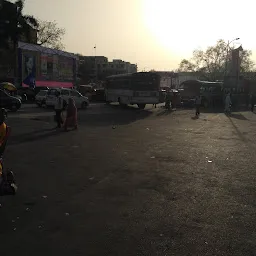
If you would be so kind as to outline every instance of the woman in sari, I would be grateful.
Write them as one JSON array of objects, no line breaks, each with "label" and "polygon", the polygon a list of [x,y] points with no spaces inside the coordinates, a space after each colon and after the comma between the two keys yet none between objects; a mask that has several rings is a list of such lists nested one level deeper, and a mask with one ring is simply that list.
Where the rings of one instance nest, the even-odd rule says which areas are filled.
[{"label": "woman in sari", "polygon": [[68,129],[68,127],[71,127],[75,129],[79,128],[77,126],[77,108],[76,108],[74,100],[71,98],[69,98],[69,100],[67,110],[66,120],[64,126],[65,131],[69,130]]}]

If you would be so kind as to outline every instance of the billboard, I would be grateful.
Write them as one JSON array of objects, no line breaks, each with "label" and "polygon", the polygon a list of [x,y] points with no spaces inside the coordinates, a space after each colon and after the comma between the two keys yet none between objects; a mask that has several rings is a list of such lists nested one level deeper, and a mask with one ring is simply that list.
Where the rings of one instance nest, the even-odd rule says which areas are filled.
[{"label": "billboard", "polygon": [[44,54],[41,54],[41,75],[42,77],[46,77],[47,75],[47,58],[48,56]]},{"label": "billboard", "polygon": [[19,62],[19,76],[21,79],[23,86],[36,87],[34,86],[65,87],[72,87],[75,81],[76,77],[76,56],[73,54],[44,47],[30,44],[19,42],[18,47],[19,45]]},{"label": "billboard", "polygon": [[32,88],[36,87],[35,86],[36,72],[36,56],[32,54],[26,53],[23,56],[23,82],[22,80],[23,84],[24,84]]},{"label": "billboard", "polygon": [[73,81],[74,72],[73,63],[73,59],[56,55],[51,55],[41,54],[41,66],[40,79],[59,81]]}]

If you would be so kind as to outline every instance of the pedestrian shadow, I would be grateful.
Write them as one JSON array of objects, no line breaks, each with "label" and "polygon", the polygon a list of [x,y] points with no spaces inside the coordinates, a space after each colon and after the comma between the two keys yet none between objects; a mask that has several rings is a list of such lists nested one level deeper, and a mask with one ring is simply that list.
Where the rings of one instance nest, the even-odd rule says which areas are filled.
[{"label": "pedestrian shadow", "polygon": [[194,116],[190,118],[193,120],[198,120],[200,118],[198,116]]},{"label": "pedestrian shadow", "polygon": [[240,139],[244,142],[247,142],[247,140],[244,136],[240,131],[233,121],[230,116],[227,116],[235,130]]},{"label": "pedestrian shadow", "polygon": [[[49,137],[56,136],[60,136],[65,133],[64,132],[62,129],[58,130],[54,129],[54,131],[52,128],[50,132],[40,134],[40,132],[38,133],[22,134],[18,135],[10,136],[10,141],[8,141],[8,145],[17,145],[31,142],[43,140]],[[42,133],[42,130],[41,131]]]},{"label": "pedestrian shadow", "polygon": [[48,128],[44,129],[40,129],[28,132],[28,133],[17,134],[15,135],[16,134],[11,134],[11,137],[9,137],[15,140],[20,138],[21,137],[30,137],[31,135],[34,136],[38,136],[35,134],[38,134],[48,132],[55,131],[55,128]]},{"label": "pedestrian shadow", "polygon": [[163,110],[162,110],[156,114],[156,116],[160,116],[167,115],[171,114],[173,111],[171,110],[165,109]]},{"label": "pedestrian shadow", "polygon": [[245,116],[240,113],[232,113],[228,115],[229,119],[231,117],[232,118],[240,120],[244,120],[244,121],[248,120]]}]

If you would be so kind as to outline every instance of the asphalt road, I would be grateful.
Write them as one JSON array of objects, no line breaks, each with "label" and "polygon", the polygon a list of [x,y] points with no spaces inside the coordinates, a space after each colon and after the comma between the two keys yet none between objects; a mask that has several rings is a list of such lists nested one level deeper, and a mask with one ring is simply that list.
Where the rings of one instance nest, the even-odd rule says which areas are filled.
[{"label": "asphalt road", "polygon": [[107,106],[103,104],[95,104],[85,111],[79,111],[79,130],[66,133],[53,130],[53,113],[48,110],[41,110],[28,106],[16,113],[10,113],[8,121],[12,128],[12,133],[5,156],[5,165],[14,169],[19,187],[18,195],[12,197],[0,198],[1,205],[0,212],[0,246],[1,254],[10,256],[15,255],[60,255],[64,256],[79,255],[118,255],[122,256],[139,255],[151,256],[178,255],[218,255],[233,256],[256,255],[256,220],[255,137],[256,116],[249,112],[236,112],[230,118],[221,113],[205,113],[198,119],[193,119],[193,110],[180,110],[169,114],[160,108],[141,111],[134,108],[122,109],[116,106]]}]

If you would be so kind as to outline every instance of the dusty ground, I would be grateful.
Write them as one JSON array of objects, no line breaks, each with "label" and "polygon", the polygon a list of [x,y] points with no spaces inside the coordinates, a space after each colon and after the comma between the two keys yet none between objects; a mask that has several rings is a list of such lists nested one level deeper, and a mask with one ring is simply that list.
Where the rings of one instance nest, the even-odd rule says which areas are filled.
[{"label": "dusty ground", "polygon": [[255,136],[256,116],[249,112],[237,112],[230,118],[221,113],[204,113],[199,120],[192,119],[193,111],[184,110],[169,114],[159,108],[142,111],[95,104],[89,110],[79,112],[80,125],[79,130],[66,133],[51,130],[54,126],[52,113],[47,111],[27,108],[17,113],[9,115],[9,123],[12,127],[13,131],[5,156],[5,165],[14,169],[20,187],[16,197],[0,198],[1,208],[0,248],[3,255],[71,255],[154,255],[203,255],[234,255],[256,255],[256,203]]}]

